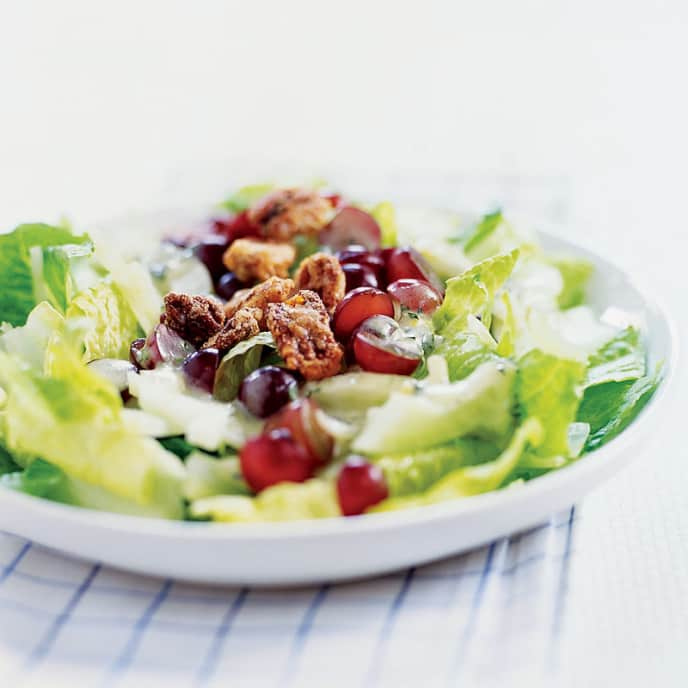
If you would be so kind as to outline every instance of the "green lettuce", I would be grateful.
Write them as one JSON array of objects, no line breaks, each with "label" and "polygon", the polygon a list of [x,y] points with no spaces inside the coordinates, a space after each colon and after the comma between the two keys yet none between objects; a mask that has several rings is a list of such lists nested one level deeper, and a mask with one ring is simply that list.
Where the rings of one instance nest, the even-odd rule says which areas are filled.
[{"label": "green lettuce", "polygon": [[0,351],[4,351],[23,360],[27,364],[35,369],[42,370],[44,365],[46,351],[50,341],[53,336],[61,333],[64,327],[64,317],[45,300],[36,306],[29,314],[24,326],[7,329],[0,337]]},{"label": "green lettuce", "polygon": [[262,332],[235,345],[223,358],[216,373],[213,392],[215,398],[221,401],[232,401],[236,396],[244,378],[260,366],[262,353],[265,347],[276,349],[272,335],[268,332]]},{"label": "green lettuce", "polygon": [[489,326],[490,314],[489,309],[496,294],[512,272],[518,258],[518,249],[508,253],[489,258],[475,265],[460,275],[448,280],[443,305],[433,314],[433,323],[438,333],[446,335],[464,330],[468,316],[473,315],[482,318],[486,326]]},{"label": "green lettuce", "polygon": [[375,463],[383,470],[389,490],[390,496],[395,497],[417,494],[424,491],[443,477],[459,467],[482,463],[493,459],[499,454],[499,450],[495,444],[480,439],[467,438],[457,440],[448,445],[411,454],[387,455],[375,459]]},{"label": "green lettuce", "polygon": [[580,305],[584,303],[586,299],[586,288],[594,269],[591,263],[583,259],[571,258],[562,258],[554,258],[550,263],[559,270],[563,280],[563,287],[557,298],[558,304],[561,309],[566,309]]},{"label": "green lettuce", "polygon": [[122,419],[120,395],[115,388],[83,364],[71,346],[66,343],[53,343],[51,360],[46,360],[47,375],[28,366],[9,354],[0,353],[0,384],[8,394],[3,413],[6,419],[4,442],[17,461],[26,466],[32,462],[25,457],[40,457],[59,468],[68,476],[120,498],[175,518],[182,515],[181,487],[184,474],[183,467],[177,458],[163,449],[155,440],[143,437],[128,430]]},{"label": "green lettuce", "polygon": [[576,419],[590,425],[590,432],[585,447],[585,451],[591,451],[604,445],[624,430],[639,414],[655,392],[661,380],[660,374],[644,376],[636,380],[628,380],[620,382],[609,382],[589,387],[585,390]]},{"label": "green lettuce", "polygon": [[13,325],[23,325],[29,313],[39,301],[47,300],[58,309],[64,309],[74,291],[70,270],[72,258],[90,255],[92,248],[88,235],[76,236],[66,228],[42,224],[25,224],[18,227],[11,233],[0,236],[0,322],[8,322]]},{"label": "green lettuce", "polygon": [[369,408],[362,430],[353,443],[353,449],[361,453],[374,455],[413,452],[444,444],[457,438],[471,436],[499,440],[511,430],[513,420],[512,413],[514,380],[515,374],[513,364],[487,362],[462,381],[448,384],[433,384],[409,394],[393,392],[383,406]]},{"label": "green lettuce", "polygon": [[268,183],[245,186],[239,189],[222,203],[221,206],[234,213],[239,213],[247,209],[257,201],[264,197],[274,189],[274,184]]},{"label": "green lettuce", "polygon": [[589,387],[610,382],[620,382],[637,379],[644,376],[646,372],[646,356],[640,333],[636,328],[628,327],[620,332],[589,357],[585,383]]},{"label": "green lettuce", "polygon": [[580,401],[579,389],[585,374],[585,366],[579,362],[558,358],[536,349],[529,352],[519,360],[516,384],[516,392],[520,415],[525,418],[536,417],[541,421],[545,429],[544,438],[537,449],[540,455],[558,455],[567,457],[569,453],[568,433],[570,424],[575,421]]},{"label": "green lettuce", "polygon": [[224,495],[199,499],[192,502],[189,510],[192,518],[229,522],[284,521],[334,517],[341,515],[334,483],[319,479],[314,479],[301,483],[281,483],[265,490],[255,497],[235,495]]},{"label": "green lettuce", "polygon": [[392,497],[373,507],[369,512],[382,512],[432,504],[449,500],[476,495],[495,490],[505,484],[517,468],[522,457],[529,447],[537,447],[543,440],[543,426],[537,418],[528,418],[514,433],[508,445],[495,460],[471,466],[461,467],[451,472],[425,492],[417,496]]},{"label": "green lettuce", "polygon": [[103,280],[92,288],[76,296],[69,305],[66,315],[68,321],[80,319],[84,322],[83,339],[83,354],[86,362],[102,358],[114,358],[127,359],[129,355],[129,347],[131,342],[143,333],[139,328],[136,316],[116,285]]},{"label": "green lettuce", "polygon": [[465,241],[464,246],[464,250],[469,253],[490,236],[494,233],[497,228],[503,221],[503,215],[500,208],[495,211],[484,215],[472,231]]},{"label": "green lettuce", "polygon": [[379,203],[371,209],[370,213],[380,227],[381,231],[381,247],[393,247],[397,245],[398,241],[398,230],[394,205],[388,201],[384,201]]}]

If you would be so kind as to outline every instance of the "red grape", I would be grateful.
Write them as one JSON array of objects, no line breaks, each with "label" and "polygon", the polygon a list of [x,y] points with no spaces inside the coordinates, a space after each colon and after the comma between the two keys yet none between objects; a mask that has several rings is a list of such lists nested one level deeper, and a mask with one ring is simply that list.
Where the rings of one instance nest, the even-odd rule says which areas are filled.
[{"label": "red grape", "polygon": [[371,215],[360,209],[349,206],[339,211],[330,224],[320,232],[320,243],[330,247],[335,250],[341,250],[352,244],[360,244],[369,250],[373,250],[379,247],[381,234],[380,227]]},{"label": "red grape", "polygon": [[215,375],[221,359],[219,351],[213,348],[209,348],[193,353],[187,357],[182,366],[183,372],[187,381],[190,385],[211,394],[214,386]]},{"label": "red grape", "polygon": [[131,343],[129,352],[129,356],[131,363],[135,365],[137,369],[141,369],[145,366],[142,365],[141,356],[146,344],[146,338],[138,338]]},{"label": "red grape", "polygon": [[215,290],[218,296],[227,301],[231,299],[237,291],[246,287],[247,285],[239,280],[233,272],[227,272],[218,279],[215,285]]},{"label": "red grape", "polygon": [[214,231],[218,234],[225,236],[228,241],[231,242],[238,238],[255,237],[260,236],[260,228],[249,221],[247,211],[242,211],[233,218],[225,219],[217,219],[213,221]]},{"label": "red grape", "polygon": [[427,282],[437,289],[440,293],[444,293],[442,283],[418,251],[411,247],[405,248],[397,248],[390,253],[387,262],[387,272],[388,282],[391,283],[401,279],[411,278]]},{"label": "red grape", "polygon": [[383,471],[377,466],[371,463],[363,457],[354,455],[347,458],[338,476],[336,484],[339,503],[342,513],[346,516],[358,515],[387,498],[389,494]]},{"label": "red grape", "polygon": [[227,249],[230,243],[225,236],[218,234],[214,234],[204,237],[196,243],[193,249],[196,256],[205,265],[214,281],[219,279],[227,270],[223,262],[223,256]]},{"label": "red grape", "polygon": [[398,323],[391,318],[380,315],[376,315],[364,321],[354,334],[352,347],[356,362],[366,371],[389,374],[408,375],[413,373],[421,362],[423,354],[422,349],[415,338],[405,336]]},{"label": "red grape", "polygon": [[254,371],[243,380],[239,389],[238,398],[252,414],[260,418],[266,418],[276,412],[296,396],[298,386],[295,377],[285,369],[275,366],[265,366]]},{"label": "red grape", "polygon": [[434,312],[442,303],[442,294],[427,282],[415,279],[407,278],[397,280],[391,283],[387,288],[387,292],[404,306],[410,310],[427,314]]},{"label": "red grape", "polygon": [[317,417],[318,405],[314,400],[306,398],[293,401],[285,406],[273,416],[266,421],[265,431],[281,428],[287,428],[292,434],[293,438],[305,448],[314,462],[321,463],[329,461],[332,457],[334,449],[334,439],[320,424]]},{"label": "red grape", "polygon": [[341,266],[346,278],[346,291],[348,292],[363,286],[377,288],[378,282],[376,275],[367,265],[354,263],[346,263]]},{"label": "red grape", "polygon": [[389,295],[377,289],[369,287],[361,287],[348,292],[338,305],[333,316],[334,333],[341,340],[346,340],[363,321],[374,315],[380,314],[390,316],[394,316],[394,303]]},{"label": "red grape", "polygon": [[275,429],[249,440],[240,451],[239,456],[241,469],[243,476],[250,487],[255,492],[259,492],[273,485],[283,482],[303,482],[313,475],[315,467],[306,450],[297,442],[293,438],[288,429]]},{"label": "red grape", "polygon": [[138,368],[147,370],[154,369],[158,364],[167,363],[177,365],[183,362],[189,355],[195,351],[194,347],[179,336],[174,330],[163,324],[157,324],[142,345],[140,340],[135,340],[130,347],[130,354],[132,361]]},{"label": "red grape", "polygon": [[364,265],[373,271],[379,283],[384,282],[385,270],[385,264],[383,259],[375,253],[369,251],[363,246],[352,245],[338,252],[337,257],[341,265],[352,263]]}]

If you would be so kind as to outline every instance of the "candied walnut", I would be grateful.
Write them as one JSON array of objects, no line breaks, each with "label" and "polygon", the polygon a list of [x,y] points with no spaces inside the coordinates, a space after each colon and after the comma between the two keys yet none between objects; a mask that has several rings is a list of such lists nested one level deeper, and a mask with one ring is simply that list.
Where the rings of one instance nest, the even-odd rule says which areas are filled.
[{"label": "candied walnut", "polygon": [[336,341],[330,327],[327,312],[319,297],[314,292],[302,291],[284,303],[272,303],[267,306],[267,326],[274,338],[279,352],[286,363],[286,367],[300,372],[306,380],[318,380],[335,375],[340,371],[343,357],[342,347]]},{"label": "candied walnut", "polygon": [[222,304],[210,297],[202,296],[193,296],[182,293],[169,292],[164,299],[165,311],[161,317],[161,321],[194,346],[200,345],[219,331],[223,327],[225,320],[225,313]]},{"label": "candied walnut", "polygon": [[315,253],[303,260],[294,278],[298,289],[311,290],[318,294],[330,314],[334,312],[337,305],[344,296],[346,287],[346,278],[338,259],[334,256],[324,253]]},{"label": "candied walnut", "polygon": [[274,276],[286,278],[288,274],[288,269],[294,261],[296,254],[295,247],[288,243],[272,242],[246,238],[234,240],[224,254],[223,259],[224,265],[238,277],[242,282],[262,281]]},{"label": "candied walnut", "polygon": [[282,302],[291,296],[295,290],[295,285],[292,279],[284,279],[276,277],[272,277],[255,286],[239,298],[234,298],[225,305],[225,313],[227,317],[230,317],[240,309],[247,308],[255,308],[260,310],[261,314],[258,319],[262,328],[264,324],[265,307],[270,303]]},{"label": "candied walnut", "polygon": [[297,235],[301,234],[314,236],[329,223],[335,214],[331,203],[316,191],[310,189],[292,188],[278,190],[266,196],[251,207],[248,212],[249,220],[261,228],[263,236],[280,241],[288,241]]},{"label": "candied walnut", "polygon": [[222,352],[229,350],[235,345],[242,341],[258,334],[261,330],[259,321],[262,316],[262,310],[254,308],[242,308],[229,318],[221,330],[205,342],[202,348],[215,348]]}]

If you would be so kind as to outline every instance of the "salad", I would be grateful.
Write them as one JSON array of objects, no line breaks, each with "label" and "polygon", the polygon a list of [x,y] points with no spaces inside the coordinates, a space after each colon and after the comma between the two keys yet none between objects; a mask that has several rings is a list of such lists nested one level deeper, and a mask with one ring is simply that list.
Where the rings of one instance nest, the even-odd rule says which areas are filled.
[{"label": "salad", "polygon": [[151,250],[137,252],[111,233],[96,240],[65,225],[25,224],[0,237],[0,485],[53,501],[131,515],[238,523],[350,516],[432,504],[519,485],[578,461],[616,436],[634,419],[658,386],[660,372],[648,368],[641,322],[611,304],[603,313],[585,303],[592,266],[578,257],[545,253],[534,234],[512,224],[499,210],[474,218],[439,211],[398,210],[389,202],[367,205],[321,188],[258,185],[240,189],[223,202],[215,218],[181,236],[166,236]]}]

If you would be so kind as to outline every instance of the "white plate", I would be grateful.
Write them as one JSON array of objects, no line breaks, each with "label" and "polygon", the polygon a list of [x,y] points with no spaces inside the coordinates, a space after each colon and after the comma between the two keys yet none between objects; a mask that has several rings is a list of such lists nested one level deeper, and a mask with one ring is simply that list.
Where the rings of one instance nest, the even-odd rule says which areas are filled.
[{"label": "white plate", "polygon": [[568,251],[589,258],[597,269],[591,288],[591,301],[602,309],[611,304],[639,314],[646,324],[651,365],[663,360],[665,379],[638,419],[620,436],[575,464],[515,488],[418,509],[359,517],[283,523],[231,525],[158,521],[79,509],[0,489],[0,522],[3,528],[74,555],[142,573],[210,583],[262,585],[290,585],[339,580],[378,574],[451,555],[537,524],[571,504],[638,455],[644,442],[653,435],[674,369],[678,346],[673,326],[667,316],[618,269],[596,255],[548,235],[542,235],[547,249]]}]

